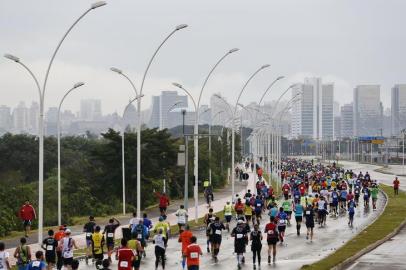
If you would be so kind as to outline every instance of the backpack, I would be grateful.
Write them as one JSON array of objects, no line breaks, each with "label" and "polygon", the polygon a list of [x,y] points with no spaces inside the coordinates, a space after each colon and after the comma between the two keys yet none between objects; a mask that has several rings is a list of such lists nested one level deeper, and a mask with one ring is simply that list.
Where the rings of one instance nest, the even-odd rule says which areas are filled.
[{"label": "backpack", "polygon": [[19,258],[17,264],[20,265],[24,265],[29,263],[28,254],[28,248],[25,244],[24,246],[20,245],[19,248]]}]

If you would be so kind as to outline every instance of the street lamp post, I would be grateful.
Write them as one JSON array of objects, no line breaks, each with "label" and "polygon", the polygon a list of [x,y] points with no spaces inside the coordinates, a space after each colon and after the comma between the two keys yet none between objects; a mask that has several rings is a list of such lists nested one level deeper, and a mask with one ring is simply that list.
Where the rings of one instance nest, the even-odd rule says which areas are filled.
[{"label": "street lamp post", "polygon": [[[137,112],[139,120],[137,124],[137,218],[141,218],[141,161],[141,99],[137,99]],[[183,24],[176,26],[174,30],[167,35],[157,48],[150,59],[148,63],[142,79],[140,90],[140,96],[142,93],[146,77],[148,73],[150,67],[153,61],[161,48],[166,42],[170,37],[178,31],[189,26],[186,24]]]},{"label": "street lamp post", "polygon": [[84,83],[82,82],[78,82],[68,91],[65,94],[61,100],[59,104],[58,110],[57,121],[57,144],[58,164],[58,180],[57,185],[58,205],[58,225],[62,225],[61,202],[61,155],[60,142],[61,132],[60,117],[61,107],[66,97],[74,90],[84,85]]},{"label": "street lamp post", "polygon": [[[231,173],[232,193],[232,202],[234,202],[235,196],[235,183],[234,185],[235,177],[235,148],[235,119],[238,106],[236,105],[238,104],[242,94],[246,88],[249,82],[262,70],[271,66],[267,64],[262,66],[253,73],[246,82],[240,91],[232,114],[232,144],[231,148],[232,152],[231,159]],[[228,103],[223,99],[224,102]]]},{"label": "street lamp post", "polygon": [[80,20],[84,17],[91,11],[107,4],[103,1],[99,1],[92,4],[83,14],[78,17],[65,33],[54,51],[47,68],[42,89],[41,88],[38,81],[36,77],[33,73],[26,65],[22,63],[18,57],[13,56],[9,54],[6,54],[5,57],[23,66],[29,73],[34,80],[39,92],[40,107],[39,124],[39,135],[38,133],[39,141],[39,178],[38,201],[38,243],[42,243],[43,229],[43,191],[44,169],[44,102],[45,92],[47,84],[49,74],[54,60],[63,42],[71,31]]}]

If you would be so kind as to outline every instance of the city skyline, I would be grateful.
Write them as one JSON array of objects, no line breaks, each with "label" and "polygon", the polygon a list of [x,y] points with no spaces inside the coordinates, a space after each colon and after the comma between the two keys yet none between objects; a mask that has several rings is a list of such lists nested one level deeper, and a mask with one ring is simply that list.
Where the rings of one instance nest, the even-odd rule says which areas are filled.
[{"label": "city skyline", "polygon": [[[105,112],[121,112],[132,93],[127,84],[109,70],[112,65],[121,68],[139,84],[152,47],[156,46],[160,36],[180,23],[188,23],[191,27],[166,44],[159,56],[159,65],[153,65],[145,89],[145,105],[149,106],[152,101],[151,97],[163,90],[174,90],[170,83],[177,81],[183,84],[195,94],[199,91],[205,75],[217,58],[233,47],[241,48],[237,55],[226,60],[210,81],[202,97],[204,103],[208,104],[211,94],[219,92],[231,100],[236,89],[240,89],[252,70],[265,63],[271,63],[270,70],[259,75],[249,87],[243,97],[247,99],[247,104],[258,100],[264,88],[276,77],[282,75],[287,76],[277,84],[266,100],[275,99],[290,83],[300,81],[307,77],[321,77],[324,82],[335,82],[335,88],[342,94],[339,101],[341,106],[352,101],[352,88],[360,84],[381,84],[381,99],[385,109],[391,105],[390,94],[393,85],[405,83],[406,79],[403,73],[406,63],[402,45],[406,39],[402,26],[402,11],[406,6],[404,2],[394,0],[390,6],[378,1],[314,1],[306,3],[301,1],[259,2],[249,5],[242,1],[224,1],[216,4],[216,10],[205,3],[184,3],[177,5],[159,1],[160,5],[145,2],[115,1],[108,8],[99,11],[100,16],[89,16],[81,28],[74,31],[66,44],[62,47],[51,73],[45,105],[55,107],[66,90],[77,81],[84,81],[87,85],[66,100],[65,107],[74,110],[79,108],[78,96],[82,98],[99,98],[106,103]],[[28,2],[22,5],[17,2],[5,0],[0,3],[0,22],[8,27],[0,28],[0,34],[6,38],[0,45],[1,54],[12,53],[18,56],[38,74],[45,69],[49,55],[55,45],[55,39],[61,35],[60,30],[70,19],[92,1],[73,1],[57,4],[48,0],[40,3]],[[13,107],[24,95],[26,104],[36,98],[36,92],[28,76],[5,59],[0,59],[0,91],[3,103]],[[203,42],[210,37],[216,37],[216,45]],[[123,35],[115,33],[116,25],[120,25]],[[162,24],[154,25],[156,15],[160,18]],[[213,20],[207,21],[201,18],[210,14]],[[386,51],[385,56],[375,54],[376,51]],[[240,16],[244,11],[247,15],[243,21]],[[177,6],[181,6],[183,13],[176,10]],[[149,25],[149,32],[141,31]],[[25,46],[24,42],[29,42],[34,46]],[[368,9],[361,8],[367,3]],[[230,12],[218,12],[225,9]],[[350,46],[346,40],[352,41]]]}]

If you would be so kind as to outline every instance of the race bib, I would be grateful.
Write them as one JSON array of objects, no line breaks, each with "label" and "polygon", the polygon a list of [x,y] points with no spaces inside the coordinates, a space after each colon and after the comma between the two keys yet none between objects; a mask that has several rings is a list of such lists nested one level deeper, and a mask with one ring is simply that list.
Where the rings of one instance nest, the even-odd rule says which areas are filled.
[{"label": "race bib", "polygon": [[310,211],[306,211],[306,215],[310,215]]},{"label": "race bib", "polygon": [[86,237],[91,237],[92,233],[88,232],[86,233]]},{"label": "race bib", "polygon": [[239,239],[243,238],[243,234],[238,234],[236,235],[237,239]]},{"label": "race bib", "polygon": [[257,207],[261,207],[261,204],[257,204]]},{"label": "race bib", "polygon": [[142,234],[138,234],[137,237],[137,239],[142,239]]},{"label": "race bib", "polygon": [[295,195],[295,198],[299,198],[299,195]]},{"label": "race bib", "polygon": [[47,245],[47,246],[46,250],[49,251],[53,251],[53,246],[51,245]]},{"label": "race bib", "polygon": [[285,189],[285,192],[288,192],[288,189]]},{"label": "race bib", "polygon": [[114,233],[109,233],[108,232],[107,237],[112,238],[114,237]]},{"label": "race bib", "polygon": [[215,234],[220,235],[222,234],[221,230],[217,230],[216,229]]},{"label": "race bib", "polygon": [[40,261],[33,261],[32,263],[32,267],[39,267],[40,265]]},{"label": "race bib", "polygon": [[279,221],[281,223],[279,224],[284,224],[285,223],[285,219],[284,221],[283,219]]},{"label": "race bib", "polygon": [[127,268],[128,266],[128,261],[121,261],[120,263],[120,267]]},{"label": "race bib", "polygon": [[186,223],[186,219],[185,216],[179,216],[178,219],[178,223],[182,224]]},{"label": "race bib", "polygon": [[200,255],[196,252],[191,252],[190,254],[190,258],[193,259],[197,259],[199,256]]},{"label": "race bib", "polygon": [[269,230],[268,233],[268,235],[274,235],[274,230]]}]

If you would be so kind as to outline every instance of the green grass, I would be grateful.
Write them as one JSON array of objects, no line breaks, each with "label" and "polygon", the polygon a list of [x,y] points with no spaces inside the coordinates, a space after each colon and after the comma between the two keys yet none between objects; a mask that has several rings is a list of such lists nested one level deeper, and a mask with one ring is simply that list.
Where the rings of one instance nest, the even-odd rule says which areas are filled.
[{"label": "green grass", "polygon": [[399,195],[395,197],[393,192],[393,188],[389,186],[381,184],[380,186],[381,190],[387,194],[388,198],[388,203],[383,213],[379,216],[377,220],[366,228],[340,248],[325,258],[310,265],[304,265],[301,269],[321,270],[330,269],[357,253],[362,249],[382,239],[396,229],[406,218],[406,193],[399,190]]}]

